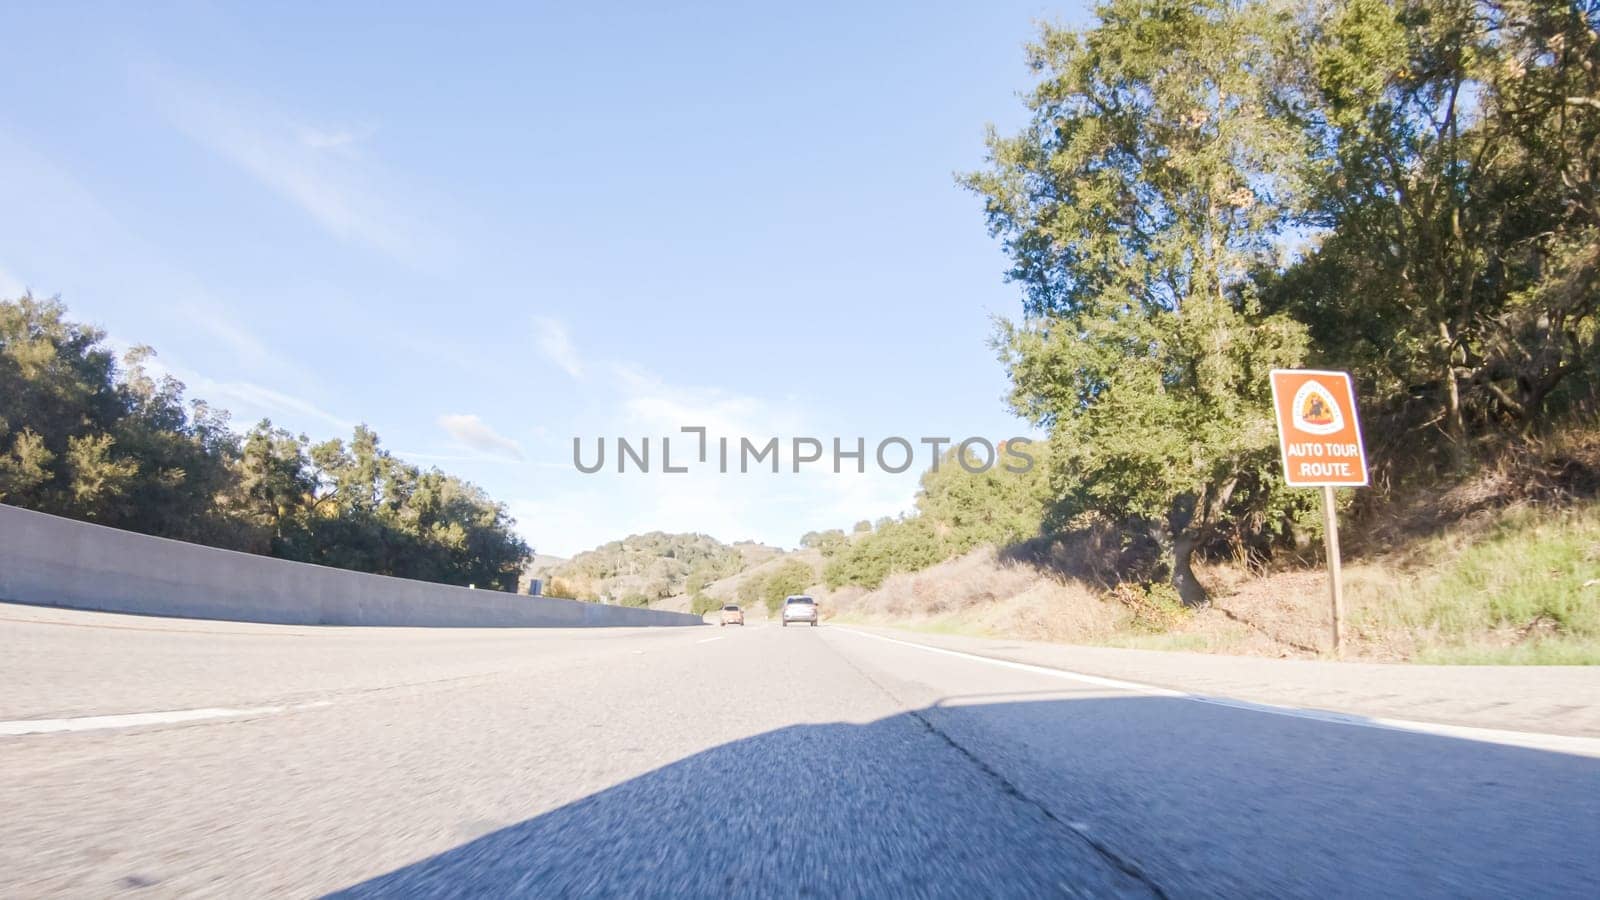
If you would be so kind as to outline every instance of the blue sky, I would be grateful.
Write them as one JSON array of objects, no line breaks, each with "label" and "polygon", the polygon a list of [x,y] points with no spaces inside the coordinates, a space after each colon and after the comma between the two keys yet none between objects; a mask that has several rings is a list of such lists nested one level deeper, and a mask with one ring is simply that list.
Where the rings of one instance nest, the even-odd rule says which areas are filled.
[{"label": "blue sky", "polygon": [[966,3],[803,4],[786,7],[654,3],[457,9],[346,4],[11,5],[0,11],[8,68],[0,88],[0,294],[60,295],[77,318],[102,326],[118,345],[152,344],[163,367],[245,427],[262,417],[315,438],[343,436],[366,421],[396,454],[470,478],[507,503],[537,550],[564,555],[642,529],[687,530],[793,546],[801,533],[910,509],[917,474],[581,475],[571,467],[572,437],[659,435],[706,424],[714,435],[862,437],[1028,433],[1003,405],[1007,379],[987,344],[991,317],[1020,310],[977,200],[954,186],[951,173],[980,165],[985,122],[1010,132],[1024,120],[1018,93],[1030,84],[1021,49],[1039,20],[1081,21],[1077,6],[997,0]]}]

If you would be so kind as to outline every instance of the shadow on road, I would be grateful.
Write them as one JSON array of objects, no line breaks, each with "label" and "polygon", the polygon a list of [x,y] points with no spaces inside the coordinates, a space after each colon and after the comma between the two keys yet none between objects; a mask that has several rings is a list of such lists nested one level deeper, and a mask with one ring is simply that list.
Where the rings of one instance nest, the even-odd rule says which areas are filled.
[{"label": "shadow on road", "polygon": [[714,895],[846,896],[1233,895],[1591,896],[1600,878],[1600,760],[1425,735],[1321,723],[1160,697],[944,704],[864,724],[794,726],[722,745],[343,891],[336,896],[697,896]]}]

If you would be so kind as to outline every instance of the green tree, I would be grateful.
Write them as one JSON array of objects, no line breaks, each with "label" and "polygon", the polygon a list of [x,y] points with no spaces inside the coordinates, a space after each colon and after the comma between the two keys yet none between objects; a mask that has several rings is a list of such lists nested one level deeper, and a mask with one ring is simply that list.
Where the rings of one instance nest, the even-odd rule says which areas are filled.
[{"label": "green tree", "polygon": [[811,566],[797,559],[790,559],[784,561],[763,579],[760,588],[760,595],[769,613],[776,614],[781,610],[785,599],[791,595],[804,593],[816,580],[816,574]]},{"label": "green tree", "polygon": [[880,525],[875,532],[857,539],[845,550],[830,560],[824,569],[823,580],[831,589],[851,584],[876,589],[890,573],[917,571],[947,559],[951,554],[947,544],[931,517],[916,515],[903,520],[891,520]]},{"label": "green tree", "polygon": [[742,560],[737,550],[730,548],[700,560],[692,565],[684,579],[684,591],[692,595],[701,593],[709,584],[737,573],[742,564]]},{"label": "green tree", "polygon": [[6,502],[59,515],[86,517],[91,513],[106,524],[118,524],[109,505],[125,486],[129,477],[110,431],[124,413],[123,401],[116,389],[114,356],[103,347],[101,331],[66,320],[62,303],[26,296],[0,304],[0,446],[0,457],[7,459],[3,472]]},{"label": "green tree", "polygon": [[0,459],[0,501],[7,501],[9,497],[24,498],[35,495],[39,487],[51,477],[50,466],[55,456],[46,448],[42,437],[30,429],[25,429],[12,440],[10,449]]},{"label": "green tree", "polygon": [[131,484],[139,472],[139,462],[111,453],[116,441],[108,434],[75,435],[68,438],[68,450],[64,461],[71,499],[77,513],[91,520],[116,521],[126,517],[124,500]]},{"label": "green tree", "polygon": [[200,401],[185,402],[183,385],[169,376],[152,375],[154,352],[138,346],[126,355],[120,371],[97,330],[68,320],[63,304],[27,296],[0,304],[0,499],[16,505],[146,533],[383,574],[512,590],[529,551],[505,510],[476,487],[435,470],[421,470],[387,454],[370,428],[358,427],[348,446],[337,440],[314,445],[262,422],[241,440],[229,429],[227,414]]},{"label": "green tree", "polygon": [[238,454],[239,440],[229,426],[228,414],[199,400],[184,401],[184,385],[168,374],[158,378],[146,372],[156,355],[149,347],[137,346],[123,356],[117,390],[122,400],[122,413],[111,429],[119,453],[137,462],[137,474],[126,483],[123,505],[127,513],[116,523],[121,527],[183,540],[210,543],[235,549],[250,549],[253,541],[248,529],[230,517],[220,499],[228,493],[234,480],[231,468]]},{"label": "green tree", "polygon": [[928,517],[943,535],[945,553],[956,556],[984,544],[1007,545],[1039,535],[1052,499],[1049,477],[1047,443],[1032,443],[1028,452],[1035,460],[1031,468],[1020,473],[1002,463],[978,471],[982,458],[969,458],[967,467],[961,466],[957,448],[946,453],[939,466],[923,473],[917,503],[920,515]]},{"label": "green tree", "polygon": [[1562,382],[1593,365],[1600,265],[1600,4],[1517,0],[1341,0],[1323,16],[1307,17],[1296,77],[1286,81],[1283,96],[1308,135],[1310,200],[1307,223],[1327,230],[1311,254],[1276,283],[1268,298],[1310,324],[1317,346],[1358,369],[1379,398],[1425,398],[1459,466],[1472,432],[1504,423],[1523,430],[1537,426]]},{"label": "green tree", "polygon": [[234,467],[234,482],[229,502],[235,514],[266,539],[266,544],[253,550],[298,559],[307,538],[307,517],[314,513],[314,501],[318,486],[310,467],[306,438],[273,427],[269,420],[262,420],[246,434]]},{"label": "green tree", "polygon": [[849,541],[843,531],[838,529],[830,529],[825,531],[815,531],[809,532],[802,536],[800,543],[805,548],[818,550],[824,558],[830,558],[848,546]]},{"label": "green tree", "polygon": [[984,199],[990,224],[1012,257],[1011,278],[1023,285],[1025,321],[1002,324],[996,340],[1014,383],[1015,410],[1050,430],[1060,517],[1093,509],[1144,528],[1164,549],[1173,584],[1187,605],[1203,605],[1209,598],[1190,567],[1194,550],[1229,517],[1275,503],[1275,438],[1269,414],[1268,370],[1304,359],[1304,329],[1286,315],[1262,313],[1248,274],[1270,258],[1274,239],[1289,222],[1305,137],[1290,123],[1268,114],[1291,21],[1275,3],[1222,0],[1112,0],[1097,7],[1098,24],[1082,32],[1047,26],[1028,57],[1042,81],[1027,98],[1032,123],[1014,138],[989,134],[990,167],[961,179]]}]

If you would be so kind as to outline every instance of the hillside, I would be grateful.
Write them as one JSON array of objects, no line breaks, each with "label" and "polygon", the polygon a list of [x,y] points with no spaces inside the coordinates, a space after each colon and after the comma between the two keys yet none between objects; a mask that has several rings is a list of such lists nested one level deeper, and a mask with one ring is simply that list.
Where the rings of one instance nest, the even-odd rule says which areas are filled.
[{"label": "hillside", "polygon": [[638,606],[647,605],[670,609],[681,606],[673,600],[701,590],[707,585],[784,555],[783,549],[748,541],[727,544],[707,535],[651,532],[630,536],[553,563],[544,569],[548,581],[545,592],[549,595]]},{"label": "hillside", "polygon": [[548,584],[551,571],[566,563],[568,558],[547,554],[535,553],[525,565],[518,581],[518,593],[526,593],[532,579],[542,579]]},{"label": "hillside", "polygon": [[[1347,624],[1345,656],[1356,659],[1437,663],[1600,664],[1600,498],[1596,498],[1600,443],[1567,444],[1557,453],[1487,467],[1451,486],[1429,485],[1352,512],[1345,566]],[[990,543],[918,571],[892,573],[877,587],[845,586],[820,592],[826,613],[837,621],[890,624],[937,631],[1142,648],[1309,658],[1325,652],[1329,630],[1328,578],[1314,543],[1307,554],[1263,564],[1211,558],[1195,568],[1213,595],[1209,607],[1188,609],[1158,585],[1100,577],[1111,570],[1103,550],[1079,533],[999,547]]]},{"label": "hillside", "polygon": [[[731,602],[739,603],[752,621],[769,618],[766,586],[775,578],[780,579],[772,589],[773,595],[809,591],[816,594],[820,589],[820,574],[824,560],[821,553],[813,549],[783,551],[761,545],[755,545],[771,552],[750,555],[751,563],[739,571],[706,585],[700,593],[702,611]],[[694,595],[681,593],[656,604],[658,608],[684,612],[695,611]],[[783,575],[798,565],[805,567],[809,574],[802,577],[785,579]]]}]

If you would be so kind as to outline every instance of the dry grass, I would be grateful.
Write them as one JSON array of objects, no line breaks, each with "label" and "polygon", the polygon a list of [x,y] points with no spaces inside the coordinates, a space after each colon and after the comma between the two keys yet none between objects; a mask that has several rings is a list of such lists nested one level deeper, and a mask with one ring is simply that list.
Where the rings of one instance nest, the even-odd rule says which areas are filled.
[{"label": "dry grass", "polygon": [[985,547],[917,573],[892,575],[878,590],[847,589],[827,593],[820,598],[829,614],[849,621],[884,622],[922,629],[1073,642],[1095,641],[1115,634],[1128,618],[1126,611],[1080,583],[1059,579],[1027,565],[998,559],[995,548]]},{"label": "dry grass", "polygon": [[[1493,463],[1446,486],[1419,484],[1406,493],[1362,494],[1343,529],[1346,552],[1346,657],[1354,659],[1443,663],[1600,664],[1600,500],[1600,428],[1505,448]],[[1174,608],[1169,596],[1139,584],[1155,561],[1152,547],[1122,538],[1107,522],[1091,522],[1071,533],[1005,548],[982,548],[917,573],[892,575],[878,590],[812,588],[828,618],[933,631],[1142,648],[1290,657],[1317,657],[1329,648],[1331,612],[1325,568],[1314,554],[1267,569],[1232,563],[1200,563],[1196,571],[1213,595],[1212,608],[1191,612]],[[740,582],[782,563],[779,556],[709,588],[714,597],[733,596]]]},{"label": "dry grass", "polygon": [[[1449,530],[1346,565],[1346,657],[1356,659],[1442,663],[1600,664],[1600,504],[1588,503],[1561,510],[1525,506],[1480,510]],[[926,630],[1129,647],[1310,658],[1327,652],[1331,614],[1324,569],[1294,568],[1260,574],[1238,565],[1208,564],[1198,573],[1214,594],[1213,608],[1175,615],[1160,597],[1130,584],[1108,591],[1039,567],[998,557],[994,548],[983,548],[919,573],[892,576],[878,591],[850,589],[823,597],[828,613],[848,621],[875,622]]]},{"label": "dry grass", "polygon": [[1364,633],[1398,636],[1409,643],[1407,655],[1434,662],[1483,662],[1487,661],[1600,664],[1600,506],[1589,504],[1561,511],[1519,506],[1479,521],[1475,528],[1443,534],[1410,549],[1399,565],[1382,559],[1355,569],[1349,582],[1354,621]]}]

